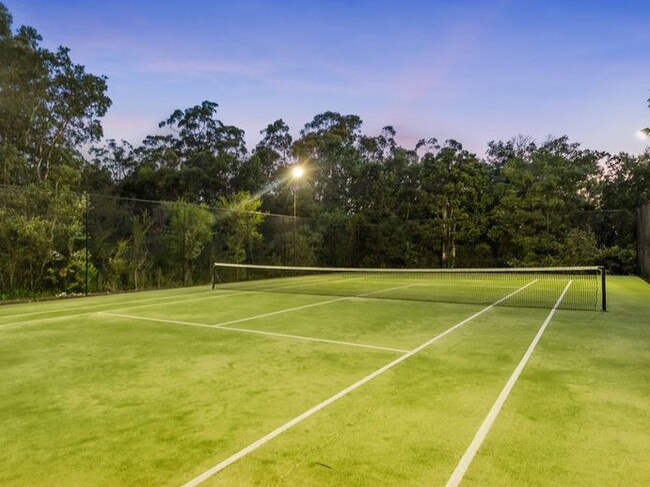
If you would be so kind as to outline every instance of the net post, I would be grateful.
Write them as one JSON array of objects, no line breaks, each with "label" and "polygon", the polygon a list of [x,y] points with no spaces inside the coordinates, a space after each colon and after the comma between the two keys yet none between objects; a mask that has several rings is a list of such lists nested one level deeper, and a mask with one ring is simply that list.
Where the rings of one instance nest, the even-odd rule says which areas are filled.
[{"label": "net post", "polygon": [[606,270],[604,266],[602,266],[598,269],[600,270],[601,278],[601,282],[602,304],[602,311],[607,311],[607,304],[606,281]]},{"label": "net post", "polygon": [[212,289],[215,289],[216,283],[216,267],[213,263],[211,277],[211,281]]}]

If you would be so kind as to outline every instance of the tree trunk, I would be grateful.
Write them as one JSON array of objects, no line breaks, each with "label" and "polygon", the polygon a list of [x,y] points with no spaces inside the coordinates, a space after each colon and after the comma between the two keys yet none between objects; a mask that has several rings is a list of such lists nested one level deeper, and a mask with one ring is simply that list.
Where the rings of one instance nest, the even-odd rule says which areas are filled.
[{"label": "tree trunk", "polygon": [[455,265],[456,252],[455,231],[455,226],[452,219],[452,209],[448,203],[443,213],[442,232],[443,235],[442,240],[442,267],[447,268],[453,268]]}]

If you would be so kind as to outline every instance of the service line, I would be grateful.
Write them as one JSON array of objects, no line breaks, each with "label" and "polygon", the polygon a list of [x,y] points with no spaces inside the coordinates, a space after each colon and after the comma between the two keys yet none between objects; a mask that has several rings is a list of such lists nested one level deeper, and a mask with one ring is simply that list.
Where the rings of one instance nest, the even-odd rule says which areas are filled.
[{"label": "service line", "polygon": [[[342,297],[294,307],[286,308],[270,312],[245,317],[214,324],[208,324],[158,318],[147,317],[143,317],[112,312],[111,311],[99,312],[99,314],[125,318],[182,325],[222,329],[235,332],[264,335],[336,344],[364,348],[369,348],[402,353],[407,352],[406,350],[389,347],[351,342],[340,341],[321,338],[277,333],[258,330],[230,327],[230,325],[269,317],[333,303],[371,296],[375,294],[411,287],[414,285],[410,284],[375,291],[357,295]],[[243,294],[249,291],[242,291]]]},{"label": "service line", "polygon": [[303,341],[308,341],[362,348],[386,351],[402,353],[406,352],[406,350],[375,345],[335,340],[301,335],[295,335],[251,329],[234,327],[230,327],[225,325],[219,325],[217,326],[208,324],[158,318],[154,318],[108,312],[97,312],[101,315],[116,317],[134,320],[139,320],[170,324],[208,328],[215,330],[220,330],[239,333],[252,334]]}]

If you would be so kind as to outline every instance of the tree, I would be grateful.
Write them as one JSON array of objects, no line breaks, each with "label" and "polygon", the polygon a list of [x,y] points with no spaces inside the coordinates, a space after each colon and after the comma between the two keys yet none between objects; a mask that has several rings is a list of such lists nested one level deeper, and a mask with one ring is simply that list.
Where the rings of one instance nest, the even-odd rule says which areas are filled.
[{"label": "tree", "polygon": [[362,136],[358,143],[360,159],[353,169],[348,188],[351,212],[354,216],[354,252],[360,260],[359,265],[401,267],[431,265],[431,249],[424,247],[420,223],[416,221],[421,202],[417,195],[419,186],[418,157],[416,150],[408,150],[398,146],[394,138],[396,133],[391,126],[384,128],[379,136],[375,137]]},{"label": "tree", "polygon": [[598,234],[602,243],[608,246],[618,245],[623,248],[634,248],[636,243],[636,209],[641,205],[650,200],[650,149],[646,149],[646,151],[638,156],[622,153],[612,156],[608,156],[605,160],[605,169],[599,193],[600,207],[603,211],[599,216],[598,227]]},{"label": "tree", "polygon": [[241,161],[239,170],[234,179],[234,187],[238,190],[244,190],[256,192],[262,191],[266,194],[274,191],[280,170],[288,164],[291,147],[293,140],[289,132],[289,127],[279,118],[260,132],[264,137],[256,146],[251,157]]},{"label": "tree", "polygon": [[234,126],[226,125],[217,118],[218,103],[205,101],[198,105],[183,110],[177,109],[165,120],[158,125],[170,133],[147,136],[141,145],[134,150],[135,161],[132,168],[120,184],[122,194],[128,196],[173,200],[182,198],[190,202],[212,204],[220,197],[231,193],[237,176],[247,152],[244,140],[244,131]]},{"label": "tree", "polygon": [[261,200],[252,196],[247,192],[238,192],[231,198],[221,197],[217,205],[223,209],[217,223],[225,249],[226,257],[229,262],[240,263],[250,261],[254,252],[262,240],[262,235],[259,230],[260,225],[264,222],[265,216],[259,212],[261,205]]},{"label": "tree", "polygon": [[419,166],[420,174],[420,193],[417,198],[421,201],[423,216],[428,220],[433,238],[439,242],[440,260],[441,267],[456,267],[457,242],[475,242],[484,230],[486,222],[482,217],[485,213],[485,191],[487,180],[487,167],[479,161],[475,155],[463,149],[462,144],[449,139],[441,149],[435,142],[422,158]]},{"label": "tree", "polygon": [[136,156],[134,152],[134,148],[129,142],[122,140],[118,142],[113,139],[107,139],[104,146],[96,146],[91,148],[90,153],[94,156],[92,162],[95,167],[107,169],[110,173],[112,180],[118,183],[124,179],[134,168],[136,164]]},{"label": "tree", "polygon": [[80,274],[81,267],[80,256],[85,254],[83,231],[83,216],[85,207],[84,196],[66,191],[59,191],[40,185],[33,184],[25,187],[4,187],[0,200],[0,249],[0,292],[19,296],[21,293],[35,294],[47,291],[82,291],[84,282]]},{"label": "tree", "polygon": [[595,196],[600,175],[599,163],[604,154],[598,152],[580,149],[578,144],[570,143],[565,136],[549,140],[539,146],[532,142],[515,150],[514,143],[492,145],[488,155],[495,169],[494,190],[495,205],[490,215],[491,225],[488,235],[493,240],[498,257],[504,264],[517,265],[543,265],[551,261],[560,253],[563,240],[570,228],[576,225],[576,216],[595,207],[597,200]]},{"label": "tree", "polygon": [[167,237],[171,255],[176,257],[177,261],[182,267],[182,282],[185,286],[190,283],[190,275],[191,265],[200,254],[213,235],[214,216],[206,205],[194,205],[182,200],[165,203],[164,206],[169,216],[169,226]]},{"label": "tree", "polygon": [[84,144],[98,141],[103,134],[100,119],[111,105],[111,101],[106,95],[106,77],[87,74],[83,66],[72,63],[69,48],[59,47],[54,53],[40,46],[42,38],[33,27],[21,26],[16,33],[12,33],[12,18],[4,4],[0,3],[0,158],[2,182],[6,184],[23,184],[48,180],[56,176],[55,184],[71,184],[70,173],[59,169],[66,166],[77,174],[84,160],[77,150]]},{"label": "tree", "polygon": [[326,211],[335,208],[347,208],[349,201],[349,185],[355,168],[361,159],[359,152],[356,145],[359,138],[359,133],[362,123],[360,117],[353,115],[341,115],[340,113],[328,111],[315,116],[313,120],[305,125],[300,133],[301,137],[294,143],[292,149],[294,157],[299,161],[306,161],[310,169],[310,176],[309,185],[313,192],[313,197]]}]

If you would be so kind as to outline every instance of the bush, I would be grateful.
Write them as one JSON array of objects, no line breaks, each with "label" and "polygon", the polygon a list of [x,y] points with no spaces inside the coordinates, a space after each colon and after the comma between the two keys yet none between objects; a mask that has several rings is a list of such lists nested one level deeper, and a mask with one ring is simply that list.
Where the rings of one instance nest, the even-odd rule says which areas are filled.
[{"label": "bush", "polygon": [[636,250],[632,247],[622,248],[618,246],[614,246],[600,250],[598,261],[598,265],[604,266],[608,273],[617,274],[635,274],[637,269]]}]

